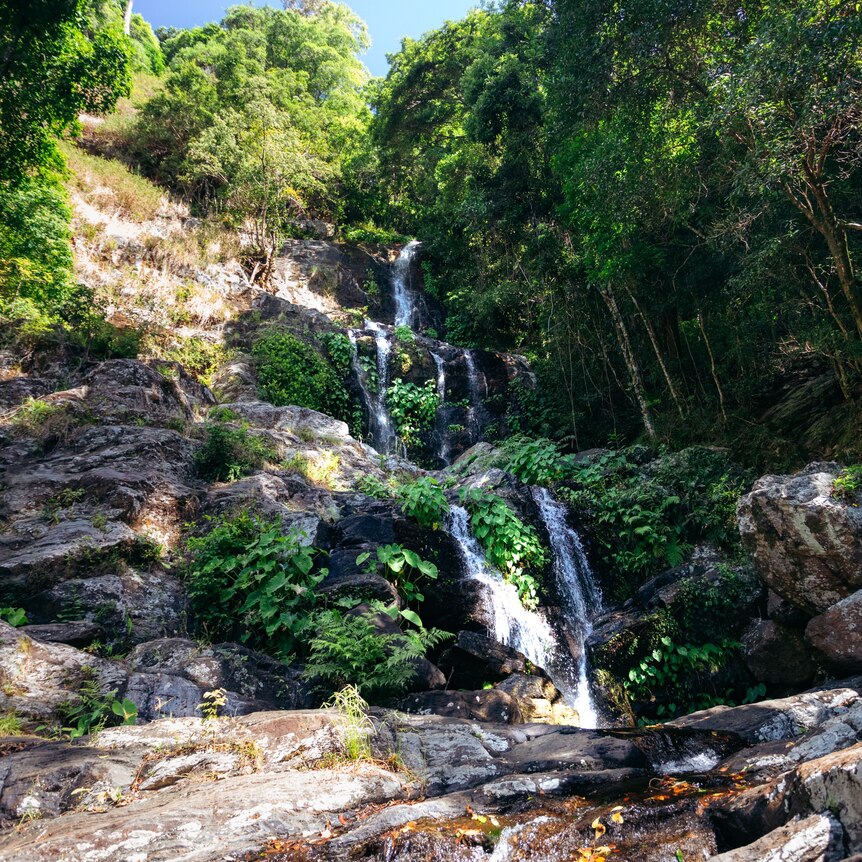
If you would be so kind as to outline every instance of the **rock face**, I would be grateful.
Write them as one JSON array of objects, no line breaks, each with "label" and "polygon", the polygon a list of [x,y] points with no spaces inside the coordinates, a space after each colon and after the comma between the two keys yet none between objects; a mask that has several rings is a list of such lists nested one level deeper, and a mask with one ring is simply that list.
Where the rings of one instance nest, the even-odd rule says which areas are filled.
[{"label": "rock face", "polygon": [[862,670],[862,589],[837,603],[820,615],[811,620],[806,629],[806,637],[811,643],[825,658],[830,665],[844,672],[854,672]]},{"label": "rock face", "polygon": [[814,463],[798,474],[790,476],[765,476],[756,483],[751,492],[740,500],[738,512],[742,539],[753,553],[758,573],[774,592],[812,617],[862,588],[862,510],[835,499],[832,494],[834,480],[840,471],[838,465],[831,463]]},{"label": "rock face", "polygon": [[797,630],[770,619],[753,621],[742,637],[744,659],[754,678],[780,688],[802,688],[813,680],[817,668],[805,639]]}]

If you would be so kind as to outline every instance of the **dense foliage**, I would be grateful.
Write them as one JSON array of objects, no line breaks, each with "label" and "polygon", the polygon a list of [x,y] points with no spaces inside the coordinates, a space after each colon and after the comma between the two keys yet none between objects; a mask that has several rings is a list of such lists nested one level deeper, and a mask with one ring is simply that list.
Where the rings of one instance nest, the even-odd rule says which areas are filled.
[{"label": "dense foliage", "polygon": [[[858,415],[862,322],[862,290],[856,260],[860,251],[862,160],[862,17],[858,0],[763,0],[744,9],[710,0],[509,0],[405,43],[386,78],[373,86],[374,134],[384,190],[376,218],[422,238],[427,272],[446,305],[450,341],[525,350],[546,386],[524,432],[571,438],[579,446],[605,442],[609,433],[681,441],[743,439],[769,456],[786,458],[832,441],[852,450],[859,440],[841,433]],[[784,407],[769,432],[757,430],[774,380],[806,368],[828,389],[827,399]],[[832,423],[819,417],[832,408]]]}]

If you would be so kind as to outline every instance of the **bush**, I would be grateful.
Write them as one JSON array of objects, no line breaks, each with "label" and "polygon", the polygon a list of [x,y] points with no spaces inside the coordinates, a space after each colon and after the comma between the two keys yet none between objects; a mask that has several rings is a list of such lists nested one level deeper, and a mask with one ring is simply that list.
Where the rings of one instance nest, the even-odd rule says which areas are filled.
[{"label": "bush", "polygon": [[206,385],[210,385],[212,377],[229,358],[229,354],[223,344],[196,336],[182,340],[177,344],[166,350],[161,351],[160,358],[180,364],[190,373]]},{"label": "bush", "polygon": [[[370,574],[379,574],[392,582],[407,605],[414,602],[424,602],[425,596],[420,592],[419,583],[424,579],[437,580],[439,572],[436,565],[421,558],[417,553],[398,544],[378,547],[374,559],[369,551],[361,554],[356,559],[356,565],[368,564],[366,571]],[[388,613],[394,618],[400,616],[422,629],[423,624],[416,612],[408,608],[400,610],[394,606]]]},{"label": "bush", "polygon": [[58,712],[64,731],[73,739],[98,732],[106,726],[135,725],[137,716],[137,707],[133,702],[127,699],[120,701],[116,698],[117,691],[105,693],[101,691],[97,674],[92,668],[85,666],[82,670],[82,681],[75,699],[59,705]]},{"label": "bush", "polygon": [[426,475],[413,482],[401,486],[397,491],[397,497],[404,514],[425,528],[437,530],[449,512],[450,508],[438,481]]},{"label": "bush", "polygon": [[198,475],[207,482],[234,481],[264,466],[265,462],[274,460],[278,457],[275,449],[263,438],[251,434],[246,426],[241,424],[235,427],[219,422],[211,422],[205,426],[205,442],[196,455],[196,463]]},{"label": "bush", "polygon": [[461,501],[469,512],[472,530],[484,550],[489,562],[500,570],[506,580],[515,584],[522,603],[527,607],[533,609],[537,606],[539,585],[535,575],[548,564],[547,552],[533,527],[523,522],[512,510],[502,498],[477,488],[461,493]]},{"label": "bush", "polygon": [[422,435],[433,428],[440,401],[435,381],[429,380],[422,386],[400,380],[394,381],[385,393],[385,399],[398,435],[408,448],[420,445]]},{"label": "bush", "polygon": [[310,642],[310,651],[303,676],[325,691],[336,691],[352,685],[364,698],[378,698],[395,695],[404,691],[416,672],[415,662],[424,657],[428,649],[441,642],[447,635],[436,630],[411,630],[404,633],[378,634],[370,616],[345,615],[335,609],[319,613],[315,621],[315,633]]},{"label": "bush", "polygon": [[273,331],[260,339],[254,346],[252,353],[259,360],[258,379],[262,396],[276,406],[299,406],[315,410],[345,421],[351,421],[350,398],[339,376],[313,347],[284,331]]},{"label": "bush", "polygon": [[571,465],[567,485],[558,492],[589,524],[595,540],[595,548],[610,576],[610,594],[619,601],[628,598],[647,580],[663,570],[679,565],[694,543],[705,541],[732,553],[737,550],[739,542],[736,524],[736,503],[746,481],[745,477],[733,471],[722,454],[703,449],[691,449],[661,457],[646,464],[637,464],[638,453],[633,449],[606,453],[592,461]]},{"label": "bush", "polygon": [[390,499],[394,496],[391,488],[372,474],[367,474],[362,476],[356,484],[356,490],[365,495],[379,500]]},{"label": "bush", "polygon": [[549,486],[561,480],[571,466],[570,459],[563,456],[557,444],[547,439],[541,438],[533,440],[521,436],[505,442],[500,449],[505,458],[503,468],[527,484]]},{"label": "bush", "polygon": [[209,532],[186,541],[190,557],[188,569],[189,593],[198,628],[213,640],[238,639],[281,659],[288,659],[301,645],[309,629],[316,600],[315,587],[325,577],[326,571],[314,572],[316,550],[304,544],[300,533],[282,534],[280,522],[246,512],[215,519]]},{"label": "bush", "polygon": [[834,482],[833,489],[833,497],[858,506],[860,496],[862,496],[862,465],[855,465],[843,469]]}]

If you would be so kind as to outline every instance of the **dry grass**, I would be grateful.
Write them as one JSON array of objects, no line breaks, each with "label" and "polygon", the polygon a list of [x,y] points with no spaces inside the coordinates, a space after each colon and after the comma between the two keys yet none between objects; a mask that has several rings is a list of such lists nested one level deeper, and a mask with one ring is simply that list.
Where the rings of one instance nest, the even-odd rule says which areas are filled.
[{"label": "dry grass", "polygon": [[112,210],[140,222],[153,220],[169,208],[169,201],[164,191],[148,180],[134,173],[125,165],[118,161],[88,154],[73,144],[63,141],[61,148],[71,174],[71,184],[89,204],[101,210]]}]

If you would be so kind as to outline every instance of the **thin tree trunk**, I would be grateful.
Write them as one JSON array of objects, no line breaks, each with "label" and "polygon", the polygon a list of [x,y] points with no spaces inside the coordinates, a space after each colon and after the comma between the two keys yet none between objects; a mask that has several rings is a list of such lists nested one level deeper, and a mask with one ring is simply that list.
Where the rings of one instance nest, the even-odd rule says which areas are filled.
[{"label": "thin tree trunk", "polygon": [[727,418],[725,406],[725,397],[717,373],[717,369],[714,355],[707,334],[702,313],[698,312],[697,318],[700,328],[709,356],[712,377],[716,387],[719,396],[722,419],[725,424],[727,423]]},{"label": "thin tree trunk", "polygon": [[130,36],[133,4],[133,0],[127,0],[124,19],[124,31],[126,36]]},{"label": "thin tree trunk", "polygon": [[644,313],[639,304],[632,291],[626,285],[626,290],[646,330],[657,360],[679,415],[683,421],[685,417],[681,399],[665,362],[651,322]]},{"label": "thin tree trunk", "polygon": [[647,436],[652,440],[656,440],[656,434],[649,408],[645,396],[641,373],[634,354],[625,324],[612,288],[609,286],[600,290],[602,297],[610,312],[618,338],[620,348],[631,382]]}]

